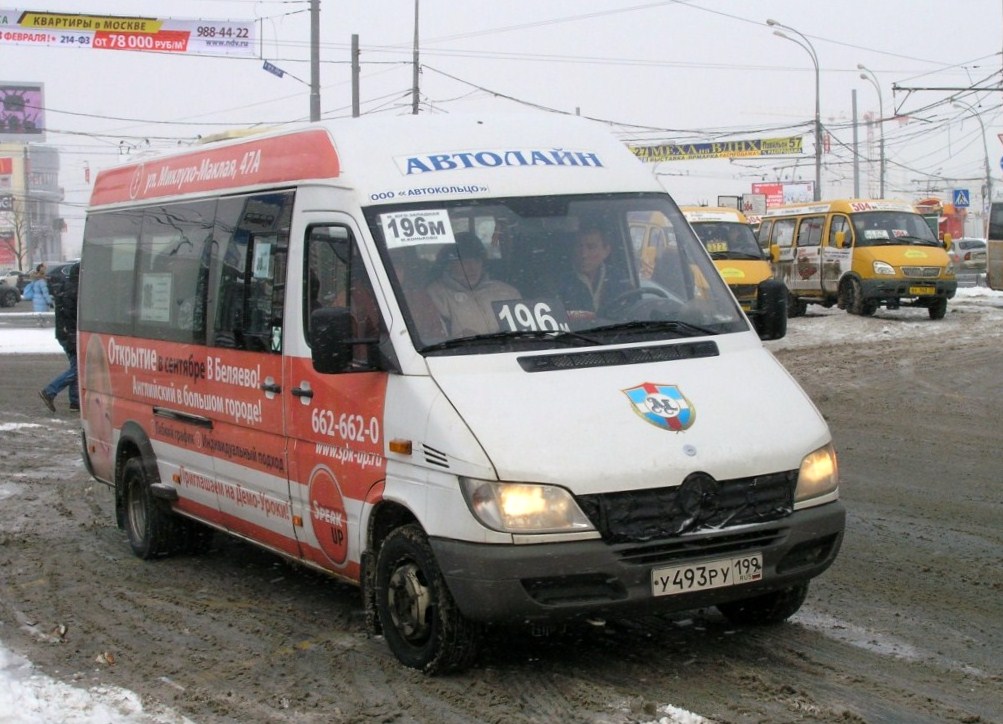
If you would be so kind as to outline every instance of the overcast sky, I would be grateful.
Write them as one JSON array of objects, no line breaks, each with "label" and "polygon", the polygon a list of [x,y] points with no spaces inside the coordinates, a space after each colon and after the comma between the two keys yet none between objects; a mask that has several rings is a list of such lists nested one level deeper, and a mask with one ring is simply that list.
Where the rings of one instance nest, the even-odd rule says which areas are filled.
[{"label": "overcast sky", "polygon": [[[809,52],[764,23],[770,17],[806,35],[819,60],[821,118],[830,139],[823,161],[823,197],[850,195],[853,190],[853,93],[856,89],[858,121],[879,111],[878,88],[860,77],[859,63],[872,71],[881,90],[887,163],[886,195],[914,199],[969,187],[974,205],[980,204],[987,156],[994,179],[1001,179],[1001,92],[953,90],[999,86],[1003,40],[1003,1],[859,0],[825,3],[796,0],[661,0],[507,0],[503,2],[420,0],[421,112],[448,113],[549,109],[603,119],[623,140],[636,143],[701,142],[801,135],[805,142],[801,158],[665,162],[651,167],[680,204],[716,200],[717,195],[748,193],[753,182],[814,178],[813,131],[815,72]],[[67,0],[19,9],[105,15],[142,15],[162,19],[255,21],[260,58],[236,58],[0,44],[0,81],[44,82],[48,142],[62,151],[61,185],[66,189],[67,250],[77,247],[90,186],[84,175],[146,150],[161,151],[228,128],[299,121],[309,118],[309,3],[305,0]],[[351,114],[350,43],[356,33],[361,47],[361,104],[363,113],[410,113],[415,0],[321,0],[321,112],[325,118]],[[878,130],[859,126],[861,195],[877,195]],[[289,73],[281,78],[262,70],[262,57]]]}]

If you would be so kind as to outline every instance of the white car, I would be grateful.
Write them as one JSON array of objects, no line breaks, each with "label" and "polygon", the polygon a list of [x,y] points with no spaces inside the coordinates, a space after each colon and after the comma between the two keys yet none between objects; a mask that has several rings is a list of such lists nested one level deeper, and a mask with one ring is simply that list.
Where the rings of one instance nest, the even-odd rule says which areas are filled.
[{"label": "white car", "polygon": [[977,238],[962,237],[952,242],[952,246],[948,253],[957,271],[969,271],[984,272],[986,268],[987,246],[985,239]]},{"label": "white car", "polygon": [[21,298],[21,294],[18,285],[20,275],[17,270],[13,270],[6,272],[0,272],[0,307],[12,307],[16,305]]}]

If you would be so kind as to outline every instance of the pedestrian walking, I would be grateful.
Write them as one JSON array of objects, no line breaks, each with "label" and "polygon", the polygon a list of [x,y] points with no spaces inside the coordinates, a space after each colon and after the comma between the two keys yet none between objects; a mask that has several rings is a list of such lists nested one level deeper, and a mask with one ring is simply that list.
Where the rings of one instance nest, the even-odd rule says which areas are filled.
[{"label": "pedestrian walking", "polygon": [[22,292],[22,299],[32,301],[33,311],[38,315],[36,321],[38,326],[46,326],[46,315],[53,307],[53,298],[49,291],[46,276],[47,269],[45,263],[39,263],[32,273],[32,280],[25,287]]},{"label": "pedestrian walking", "polygon": [[79,411],[80,407],[77,367],[77,294],[79,278],[79,263],[75,263],[71,268],[65,282],[59,286],[59,290],[55,297],[55,334],[57,340],[63,348],[69,360],[69,367],[50,381],[38,394],[51,412],[55,412],[54,400],[60,391],[66,387],[68,391],[70,411]]}]

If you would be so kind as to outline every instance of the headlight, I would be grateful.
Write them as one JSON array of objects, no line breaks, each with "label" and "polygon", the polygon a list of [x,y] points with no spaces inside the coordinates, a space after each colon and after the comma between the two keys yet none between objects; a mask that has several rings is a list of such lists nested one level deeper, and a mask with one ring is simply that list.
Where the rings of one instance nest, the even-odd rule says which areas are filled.
[{"label": "headlight", "polygon": [[952,258],[949,262],[946,268],[945,273],[946,276],[954,276],[956,273],[956,267],[955,262]]},{"label": "headlight", "polygon": [[574,532],[594,529],[568,491],[557,486],[522,483],[505,483],[463,478],[459,479],[466,502],[477,519],[488,528],[509,533],[535,533]]},{"label": "headlight", "polygon": [[799,502],[832,493],[838,489],[838,467],[836,453],[831,443],[805,456],[800,466],[795,494],[795,501]]},{"label": "headlight", "polygon": [[873,267],[874,273],[878,275],[895,275],[895,269],[888,263],[881,261],[873,261]]}]

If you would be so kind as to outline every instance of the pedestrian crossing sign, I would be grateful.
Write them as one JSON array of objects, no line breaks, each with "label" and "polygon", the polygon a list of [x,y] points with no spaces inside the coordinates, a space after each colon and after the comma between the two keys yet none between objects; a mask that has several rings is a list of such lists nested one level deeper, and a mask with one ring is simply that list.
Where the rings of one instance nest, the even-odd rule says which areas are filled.
[{"label": "pedestrian crossing sign", "polygon": [[970,197],[968,189],[953,189],[953,204],[955,207],[964,208],[970,206]]}]

